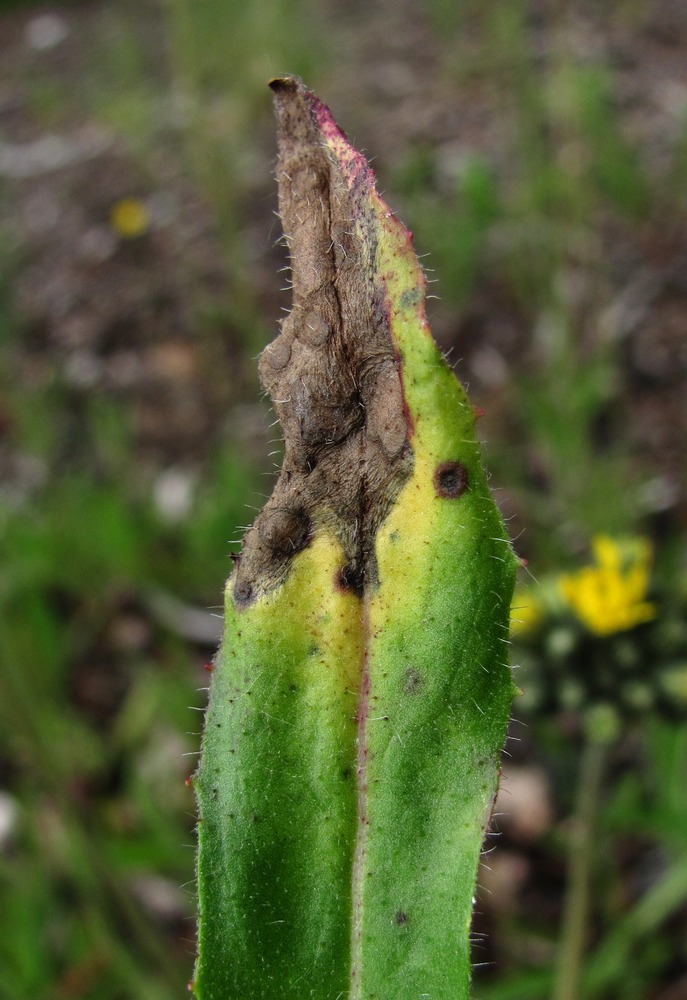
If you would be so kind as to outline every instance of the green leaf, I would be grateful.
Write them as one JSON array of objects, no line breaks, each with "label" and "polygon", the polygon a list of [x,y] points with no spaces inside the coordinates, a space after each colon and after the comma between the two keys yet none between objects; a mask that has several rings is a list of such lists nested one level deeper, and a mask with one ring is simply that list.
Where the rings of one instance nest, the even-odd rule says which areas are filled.
[{"label": "green leaf", "polygon": [[272,81],[278,117],[280,209],[293,265],[293,307],[278,338],[264,350],[259,367],[285,434],[284,466],[272,496],[246,536],[240,559],[226,589],[226,634],[215,667],[196,788],[200,807],[198,876],[200,905],[199,954],[193,990],[201,1000],[303,1000],[392,1000],[422,996],[460,1000],[469,996],[469,930],[479,854],[494,795],[513,686],[507,659],[508,612],[516,563],[482,469],[471,404],[431,338],[424,312],[425,282],[408,233],[377,194],[371,169],[336,126],[328,109],[295,78]]}]

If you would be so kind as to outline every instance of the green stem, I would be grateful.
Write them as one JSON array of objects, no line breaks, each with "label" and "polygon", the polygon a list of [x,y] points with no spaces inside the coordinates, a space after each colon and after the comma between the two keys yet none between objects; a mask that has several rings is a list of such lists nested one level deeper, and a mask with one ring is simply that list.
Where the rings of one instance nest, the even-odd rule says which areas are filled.
[{"label": "green stem", "polygon": [[576,805],[569,853],[568,882],[563,913],[552,1000],[579,1000],[583,961],[589,921],[590,881],[594,847],[596,819],[598,811],[607,744],[588,737],[584,747],[580,768]]}]

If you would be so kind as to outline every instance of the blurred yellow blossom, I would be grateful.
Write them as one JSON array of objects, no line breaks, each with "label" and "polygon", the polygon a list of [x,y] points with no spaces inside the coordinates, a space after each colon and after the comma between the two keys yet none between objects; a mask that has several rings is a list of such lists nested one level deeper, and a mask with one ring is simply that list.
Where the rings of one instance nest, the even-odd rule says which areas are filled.
[{"label": "blurred yellow blossom", "polygon": [[119,200],[113,205],[110,214],[110,220],[112,227],[118,235],[126,239],[134,239],[146,233],[150,227],[150,212],[145,202],[133,197],[128,197]]},{"label": "blurred yellow blossom", "polygon": [[519,636],[530,633],[536,630],[543,620],[544,616],[544,609],[541,601],[534,597],[530,591],[524,588],[517,588],[514,594],[511,606],[510,625],[511,636]]},{"label": "blurred yellow blossom", "polygon": [[649,586],[652,555],[651,544],[645,539],[615,540],[607,536],[597,536],[591,541],[596,564],[585,567],[575,573],[561,576],[559,584],[563,598],[582,622],[594,633],[601,636],[631,629],[654,618],[657,614],[655,605],[645,600]]}]

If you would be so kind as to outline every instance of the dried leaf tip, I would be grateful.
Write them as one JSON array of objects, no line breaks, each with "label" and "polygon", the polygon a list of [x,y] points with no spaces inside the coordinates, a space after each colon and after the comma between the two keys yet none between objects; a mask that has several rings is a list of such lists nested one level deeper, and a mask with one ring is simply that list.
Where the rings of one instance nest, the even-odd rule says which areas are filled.
[{"label": "dried leaf tip", "polygon": [[378,582],[373,538],[413,466],[400,374],[400,362],[391,333],[391,308],[377,264],[378,244],[385,237],[380,227],[379,202],[372,171],[333,120],[329,109],[294,76],[271,80],[278,123],[279,154],[277,167],[280,213],[291,256],[294,301],[277,338],[263,351],[259,367],[262,384],[271,397],[286,440],[284,463],[273,494],[246,537],[243,552],[233,580],[233,597],[238,606],[246,606],[283,583],[294,557],[320,530],[335,535],[343,548],[345,566],[364,587]]}]

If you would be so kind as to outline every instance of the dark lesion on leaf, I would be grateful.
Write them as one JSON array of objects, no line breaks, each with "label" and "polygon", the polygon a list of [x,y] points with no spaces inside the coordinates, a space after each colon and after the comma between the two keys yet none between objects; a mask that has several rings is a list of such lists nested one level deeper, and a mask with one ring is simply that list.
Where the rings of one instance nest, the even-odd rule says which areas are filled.
[{"label": "dark lesion on leaf", "polygon": [[271,497],[246,536],[233,579],[233,596],[237,607],[245,607],[283,582],[296,555],[323,529],[335,535],[343,548],[345,563],[338,578],[339,586],[360,596],[378,582],[374,546],[375,535],[400,490],[411,474],[413,461],[397,357],[391,337],[385,290],[376,276],[377,224],[371,201],[374,190],[373,176],[362,157],[344,166],[326,147],[324,131],[338,133],[328,111],[295,77],[271,81],[278,121],[279,153],[277,169],[280,213],[291,256],[293,297],[291,313],[282,321],[280,335],[264,349],[259,362],[260,381],[271,397],[284,434],[285,461]]},{"label": "dark lesion on leaf", "polygon": [[465,465],[456,461],[447,461],[437,467],[434,474],[434,483],[437,495],[447,499],[456,499],[463,495],[469,486],[469,473]]},{"label": "dark lesion on leaf", "polygon": [[358,563],[350,562],[343,566],[337,574],[336,584],[341,591],[354,594],[359,597],[363,597],[365,580],[364,566]]},{"label": "dark lesion on leaf", "polygon": [[424,679],[422,673],[415,668],[408,668],[405,673],[403,683],[403,690],[405,694],[413,695],[418,693],[424,685]]}]

